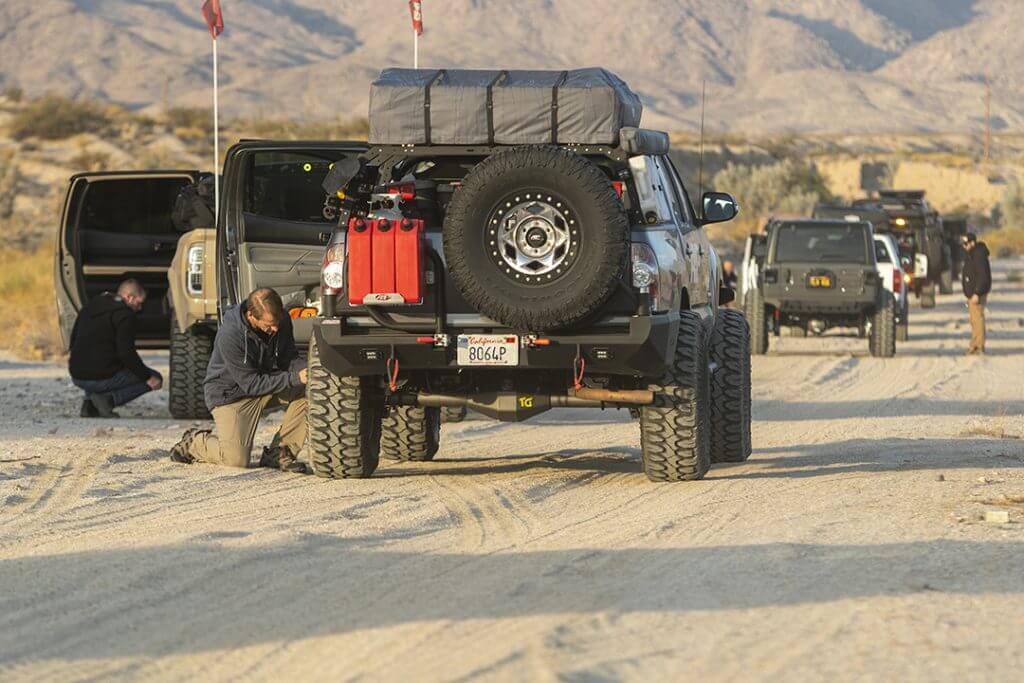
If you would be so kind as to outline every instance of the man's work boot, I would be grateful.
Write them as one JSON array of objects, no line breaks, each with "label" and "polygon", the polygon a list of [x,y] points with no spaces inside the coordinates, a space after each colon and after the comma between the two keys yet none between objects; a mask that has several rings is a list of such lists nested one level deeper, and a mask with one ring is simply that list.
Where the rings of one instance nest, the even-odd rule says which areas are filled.
[{"label": "man's work boot", "polygon": [[277,469],[287,472],[303,474],[307,474],[308,470],[305,463],[297,461],[296,457],[287,446],[268,446],[263,449],[260,460],[259,466]]},{"label": "man's work boot", "polygon": [[120,416],[113,410],[114,406],[111,396],[108,394],[92,394],[89,399],[96,411],[98,417],[105,418],[116,418]]},{"label": "man's work boot", "polygon": [[191,464],[195,462],[195,458],[190,455],[190,449],[192,442],[197,435],[203,433],[209,433],[212,431],[198,428],[189,428],[184,434],[180,441],[171,448],[170,453],[170,458],[172,461],[184,464]]},{"label": "man's work boot", "polygon": [[88,398],[83,400],[80,411],[80,417],[85,418],[94,418],[99,417],[99,414],[92,402]]}]

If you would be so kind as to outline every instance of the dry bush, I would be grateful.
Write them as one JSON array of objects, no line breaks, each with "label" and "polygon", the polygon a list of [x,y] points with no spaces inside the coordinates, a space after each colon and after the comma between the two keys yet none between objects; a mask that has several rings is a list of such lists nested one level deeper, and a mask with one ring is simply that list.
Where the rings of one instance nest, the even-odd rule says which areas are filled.
[{"label": "dry bush", "polygon": [[0,219],[8,219],[13,215],[15,199],[17,195],[20,176],[16,157],[13,151],[0,152]]},{"label": "dry bush", "polygon": [[986,243],[992,255],[1001,258],[1024,255],[1024,227],[1005,227],[984,233],[980,239]]},{"label": "dry bush", "polygon": [[19,140],[32,137],[51,140],[62,139],[83,133],[103,133],[108,130],[116,117],[117,112],[110,107],[101,105],[95,102],[74,100],[56,95],[46,95],[31,102],[13,116],[9,129],[10,136]]},{"label": "dry bush", "polygon": [[52,246],[44,246],[30,252],[14,249],[0,250],[0,310],[6,311],[5,334],[0,335],[0,347],[24,358],[43,359],[58,355],[62,351],[57,324],[57,318],[54,294]]},{"label": "dry bush", "polygon": [[211,136],[213,132],[213,116],[212,109],[197,107],[174,107],[167,110],[164,117],[168,126],[180,137],[191,138],[201,138]]},{"label": "dry bush", "polygon": [[105,171],[110,168],[110,155],[104,152],[92,151],[85,149],[81,149],[70,161],[72,166],[76,172],[94,172]]},{"label": "dry bush", "polygon": [[285,119],[259,118],[237,120],[231,123],[231,130],[237,132],[238,137],[245,138],[296,140],[366,140],[368,135],[368,120],[364,117],[348,118],[334,121],[294,121]]},{"label": "dry bush", "polygon": [[2,95],[7,101],[15,103],[21,102],[24,96],[24,91],[18,86],[12,85],[4,88]]}]

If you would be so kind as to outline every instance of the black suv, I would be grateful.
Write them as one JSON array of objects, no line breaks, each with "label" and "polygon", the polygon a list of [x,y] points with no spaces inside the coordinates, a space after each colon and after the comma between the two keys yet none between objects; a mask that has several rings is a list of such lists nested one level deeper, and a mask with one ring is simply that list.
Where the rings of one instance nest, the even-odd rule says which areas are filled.
[{"label": "black suv", "polygon": [[439,410],[464,407],[502,421],[522,421],[553,408],[627,408],[640,420],[643,470],[654,481],[700,479],[713,461],[742,461],[751,453],[749,331],[741,313],[718,307],[732,299],[722,288],[719,261],[701,226],[734,217],[738,208],[727,194],[707,192],[697,213],[669,156],[667,134],[637,128],[640,102],[615,75],[602,70],[541,72],[390,69],[371,88],[370,149],[361,159],[337,164],[325,181],[325,213],[338,221],[323,260],[321,309],[310,346],[308,446],[314,471],[321,477],[370,477],[382,457],[410,461],[430,461],[439,449]]},{"label": "black suv", "polygon": [[805,333],[820,334],[832,327],[855,327],[868,332],[870,353],[874,356],[892,357],[895,352],[896,307],[892,294],[884,288],[876,264],[872,228],[867,222],[808,220],[772,221],[767,228],[767,257],[758,275],[756,287],[745,295],[744,306],[751,328],[751,346],[754,354],[767,352],[770,331],[778,335],[782,326],[794,327]]}]

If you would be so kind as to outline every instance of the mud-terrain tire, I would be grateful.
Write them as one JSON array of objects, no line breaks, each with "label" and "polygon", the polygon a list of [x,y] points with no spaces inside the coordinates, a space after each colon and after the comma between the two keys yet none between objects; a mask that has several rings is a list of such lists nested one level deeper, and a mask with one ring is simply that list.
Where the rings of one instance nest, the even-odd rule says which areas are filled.
[{"label": "mud-terrain tire", "polygon": [[949,268],[943,270],[940,277],[939,290],[939,294],[951,294],[954,292],[953,285],[953,273]]},{"label": "mud-terrain tire", "polygon": [[922,289],[919,298],[921,307],[924,309],[928,309],[935,308],[936,304],[936,285],[933,283]]},{"label": "mud-terrain tire", "polygon": [[751,453],[751,367],[749,326],[744,316],[735,310],[720,309],[709,342],[709,359],[716,367],[710,378],[710,460],[712,464],[726,462],[742,462],[748,459]]},{"label": "mud-terrain tire", "polygon": [[881,357],[893,357],[895,353],[896,340],[895,303],[892,294],[885,290],[881,295],[880,305],[873,315],[869,343],[869,349],[872,356]]},{"label": "mud-terrain tire", "polygon": [[383,397],[372,377],[343,377],[335,375],[321,365],[314,338],[309,349],[307,396],[307,447],[313,472],[318,476],[326,478],[365,478],[371,476],[379,462]]},{"label": "mud-terrain tire", "polygon": [[702,479],[710,466],[710,395],[707,338],[700,317],[694,313],[687,311],[682,313],[676,347],[672,364],[660,382],[648,386],[655,394],[655,403],[640,408],[641,459],[645,473],[651,481],[677,481]]},{"label": "mud-terrain tire", "polygon": [[424,462],[432,460],[439,449],[441,417],[440,408],[404,406],[392,407],[381,422],[380,457],[394,460],[416,462]]},{"label": "mud-terrain tire", "polygon": [[748,305],[745,311],[750,331],[750,345],[751,353],[755,355],[764,355],[768,349],[768,324],[765,306],[759,290],[753,290],[747,298]]},{"label": "mud-terrain tire", "polygon": [[905,342],[909,341],[909,323],[905,321],[896,326],[896,342]]},{"label": "mud-terrain tire", "polygon": [[181,332],[172,311],[171,321],[169,359],[168,395],[169,411],[175,419],[210,419],[211,415],[205,404],[203,385],[208,364],[213,351],[213,336],[194,329]]},{"label": "mud-terrain tire", "polygon": [[446,407],[441,409],[441,423],[458,423],[463,421],[467,418],[468,410],[466,407]]},{"label": "mud-terrain tire", "polygon": [[492,155],[471,170],[449,203],[443,227],[444,251],[451,278],[465,300],[479,312],[515,330],[537,332],[569,327],[592,316],[609,298],[622,278],[629,250],[629,221],[608,177],[591,161],[567,149],[548,146],[518,147]]}]

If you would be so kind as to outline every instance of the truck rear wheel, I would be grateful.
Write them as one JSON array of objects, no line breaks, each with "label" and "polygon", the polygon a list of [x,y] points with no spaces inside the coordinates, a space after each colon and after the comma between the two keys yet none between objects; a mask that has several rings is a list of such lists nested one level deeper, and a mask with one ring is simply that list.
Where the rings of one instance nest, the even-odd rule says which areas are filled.
[{"label": "truck rear wheel", "polygon": [[616,195],[610,179],[591,161],[567,149],[548,146],[517,147],[492,155],[472,169],[452,197],[443,226],[444,251],[451,278],[467,302],[479,312],[516,330],[539,332],[571,326],[596,313],[620,284],[628,257],[629,223],[623,204]]},{"label": "truck rear wheel", "polygon": [[895,315],[895,302],[890,292],[882,292],[880,305],[872,317],[871,331],[869,341],[869,349],[872,356],[881,357],[891,357],[895,355],[896,332]]},{"label": "truck rear wheel", "polygon": [[660,382],[649,386],[655,395],[655,403],[640,408],[641,457],[645,474],[653,481],[671,481],[696,480],[703,478],[710,465],[710,423],[708,355],[707,338],[700,318],[697,314],[687,311],[682,313],[673,362]]},{"label": "truck rear wheel", "polygon": [[318,476],[326,478],[365,478],[371,476],[379,463],[383,395],[371,377],[338,377],[321,365],[315,339],[312,339],[309,350],[307,396],[307,446],[313,471]]},{"label": "truck rear wheel", "polygon": [[749,327],[744,316],[735,310],[719,309],[709,346],[710,361],[717,366],[710,378],[710,459],[712,463],[746,461],[751,453],[751,368]]},{"label": "truck rear wheel", "polygon": [[169,411],[175,419],[210,419],[211,416],[205,404],[203,385],[208,364],[213,351],[213,337],[195,329],[183,331],[179,329],[176,317],[171,313],[168,392]]},{"label": "truck rear wheel", "polygon": [[953,294],[953,276],[952,267],[950,266],[943,269],[940,276],[939,291],[942,294]]},{"label": "truck rear wheel", "polygon": [[441,416],[439,408],[405,406],[391,407],[391,411],[381,421],[380,452],[381,457],[394,460],[418,462],[432,461],[439,448]]},{"label": "truck rear wheel", "polygon": [[747,305],[746,316],[749,324],[750,334],[750,344],[751,354],[762,355],[768,351],[768,328],[766,311],[762,296],[759,290],[753,290],[746,299]]},{"label": "truck rear wheel", "polygon": [[923,309],[930,309],[936,307],[936,285],[933,282],[920,290],[920,304]]}]

